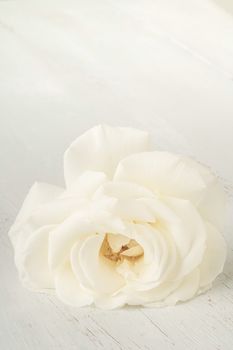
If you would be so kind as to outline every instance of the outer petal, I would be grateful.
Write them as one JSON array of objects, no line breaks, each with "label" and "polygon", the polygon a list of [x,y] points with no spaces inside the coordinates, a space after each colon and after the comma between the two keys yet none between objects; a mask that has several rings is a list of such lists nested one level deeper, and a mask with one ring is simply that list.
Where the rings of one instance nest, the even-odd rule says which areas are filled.
[{"label": "outer petal", "polygon": [[195,269],[183,279],[175,282],[168,281],[157,287],[152,290],[141,293],[137,293],[140,301],[144,306],[149,307],[157,307],[171,305],[175,305],[179,301],[185,301],[192,298],[196,294],[198,290],[199,284],[199,269]]},{"label": "outer petal", "polygon": [[136,183],[146,187],[158,194],[182,198],[190,200],[197,206],[202,216],[208,221],[215,225],[220,229],[222,229],[224,218],[225,206],[226,200],[224,192],[216,176],[211,173],[210,169],[189,158],[165,152],[149,152],[132,155],[121,161],[116,171],[114,178],[117,181],[126,181]]},{"label": "outer petal", "polygon": [[75,212],[83,211],[84,209],[88,207],[89,203],[85,198],[81,199],[75,196],[71,197],[60,198],[56,199],[47,203],[35,210],[29,218],[27,222],[32,227],[38,228],[44,225],[55,224],[60,224],[71,215]]},{"label": "outer petal", "polygon": [[53,278],[48,265],[48,239],[50,231],[55,227],[51,225],[49,226],[45,226],[37,231],[29,238],[23,251],[16,251],[15,261],[17,267],[19,271],[19,275],[22,282],[26,287],[35,290],[41,290],[51,288],[53,288]]},{"label": "outer petal", "polygon": [[121,161],[115,173],[114,180],[119,181],[126,181],[139,184],[148,188],[159,194],[196,200],[199,199],[202,192],[205,188],[205,183],[195,166],[190,166],[190,163],[183,157],[171,153],[155,151],[156,152],[145,152],[132,155]]},{"label": "outer petal", "polygon": [[166,232],[170,237],[170,241],[175,244],[180,263],[179,264],[178,269],[175,269],[174,274],[171,278],[171,280],[180,278],[189,273],[201,263],[206,245],[206,234],[204,222],[193,204],[187,200],[174,198],[164,197],[162,201],[155,198],[151,199],[149,198],[141,200],[145,201],[152,210],[154,210],[154,214],[157,220],[154,225],[157,230],[161,231],[161,233]]},{"label": "outer petal", "polygon": [[198,290],[199,286],[200,274],[199,269],[194,269],[190,274],[185,277],[178,288],[165,299],[164,304],[167,305],[174,305],[178,302],[181,301],[185,301],[190,299],[195,296]]},{"label": "outer petal", "polygon": [[198,163],[191,159],[185,159],[192,167],[196,167],[204,182],[206,188],[198,204],[198,208],[201,214],[204,218],[215,226],[220,230],[222,230],[225,219],[226,199],[226,195],[224,191],[223,187],[218,180],[218,178],[211,172],[209,168],[199,163]]},{"label": "outer petal", "polygon": [[28,216],[26,221],[19,225],[20,229],[17,236],[17,245],[22,245],[27,238],[36,230],[41,227],[45,225],[53,225],[62,223],[66,219],[75,212],[82,212],[86,209],[90,207],[90,198],[99,186],[104,182],[106,178],[103,173],[89,172],[84,173],[72,187],[72,191],[63,191],[59,197],[44,203],[38,207],[32,208],[32,212]]},{"label": "outer petal", "polygon": [[25,199],[16,219],[9,232],[10,239],[14,245],[17,239],[18,233],[22,224],[27,220],[34,210],[35,210],[46,203],[58,197],[64,190],[62,188],[43,183],[38,183],[36,182],[31,188],[28,194]]},{"label": "outer petal", "polygon": [[55,283],[56,293],[59,299],[66,304],[72,306],[79,307],[89,305],[93,302],[93,297],[86,291],[82,289],[78,280],[73,273],[69,263],[65,263],[56,271],[55,276]]},{"label": "outer petal", "polygon": [[118,308],[122,307],[127,303],[127,299],[128,299],[127,295],[122,293],[117,293],[116,295],[112,296],[100,296],[95,299],[95,302],[96,306],[102,309],[106,309],[109,310]]},{"label": "outer petal", "polygon": [[197,267],[200,263],[202,261],[206,246],[206,232],[204,223],[197,211],[195,207],[189,201],[171,198],[169,200],[167,197],[166,202],[167,204],[176,216],[178,220],[170,221],[169,226],[170,234],[174,241],[176,245],[178,251],[180,255],[181,266],[178,275],[174,278],[180,278],[188,274]]},{"label": "outer petal", "polygon": [[181,282],[179,281],[166,281],[154,288],[149,289],[151,290],[139,291],[131,290],[131,293],[128,293],[128,304],[138,304],[146,306],[157,306],[170,294],[179,286]]},{"label": "outer petal", "polygon": [[224,265],[226,257],[226,244],[223,237],[221,235],[213,226],[207,223],[206,225],[207,239],[207,245],[205,253],[202,261],[200,267],[200,287],[204,287],[209,284],[222,272]]},{"label": "outer petal", "polygon": [[100,125],[89,130],[74,141],[65,153],[64,160],[64,167],[65,181],[68,188],[83,172],[89,170],[103,172],[111,179],[117,166],[120,160],[131,154],[146,151],[148,148],[148,134],[139,130],[128,128],[115,128],[104,125]]}]

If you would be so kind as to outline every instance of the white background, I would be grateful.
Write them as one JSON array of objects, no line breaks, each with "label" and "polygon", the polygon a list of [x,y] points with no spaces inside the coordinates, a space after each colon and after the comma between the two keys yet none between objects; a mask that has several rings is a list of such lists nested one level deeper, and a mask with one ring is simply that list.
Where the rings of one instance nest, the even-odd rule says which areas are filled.
[{"label": "white background", "polygon": [[[232,231],[233,183],[233,7],[230,1],[187,0],[141,1],[120,0],[50,1],[37,4],[27,1],[0,1],[0,344],[1,350],[116,349],[182,349],[229,350],[233,348],[233,245]],[[188,154],[212,167],[222,180],[229,195],[229,212],[224,234],[228,244],[228,258],[224,273],[217,280],[212,290],[190,302],[172,308],[156,309],[129,308],[107,312],[92,308],[74,309],[66,307],[50,296],[31,293],[23,289],[18,281],[13,259],[13,254],[7,233],[28,190],[35,180],[63,185],[62,155],[71,141],[85,130],[100,123],[138,127],[149,131],[155,148]]]}]

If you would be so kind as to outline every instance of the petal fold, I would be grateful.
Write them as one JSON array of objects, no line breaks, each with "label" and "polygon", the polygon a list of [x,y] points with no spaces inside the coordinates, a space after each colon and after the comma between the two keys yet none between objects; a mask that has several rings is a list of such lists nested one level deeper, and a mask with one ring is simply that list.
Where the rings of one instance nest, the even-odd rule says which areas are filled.
[{"label": "petal fold", "polygon": [[224,265],[226,258],[226,244],[224,239],[221,234],[217,230],[217,229],[207,222],[206,224],[207,240],[205,253],[202,261],[200,265],[200,287],[204,287],[209,284],[213,282],[213,281],[223,270]]},{"label": "petal fold", "polygon": [[80,284],[78,280],[72,271],[71,267],[69,263],[65,263],[55,272],[55,281],[56,293],[59,299],[66,304],[75,307],[80,307],[92,304],[93,298],[91,294],[81,288]]},{"label": "petal fold", "polygon": [[130,128],[116,127],[112,127],[105,125],[99,125],[87,131],[75,140],[67,150],[64,156],[64,175],[66,184],[68,188],[84,171],[91,171],[104,172],[111,179],[120,160],[131,154],[141,152],[148,150],[148,134],[140,130]]},{"label": "petal fold", "polygon": [[15,245],[18,237],[18,234],[23,224],[25,223],[35,210],[47,203],[57,198],[63,193],[64,189],[59,187],[44,183],[40,183],[36,182],[31,188],[28,193],[16,218],[15,222],[12,226],[9,232],[9,236],[11,240],[13,245]]},{"label": "petal fold", "polygon": [[17,267],[19,271],[20,278],[25,286],[30,289],[38,291],[49,289],[54,287],[53,278],[48,265],[48,242],[49,234],[54,228],[53,224],[49,226],[45,226],[39,229],[32,234],[29,238],[26,243],[26,245],[22,251],[16,249],[15,261]]}]

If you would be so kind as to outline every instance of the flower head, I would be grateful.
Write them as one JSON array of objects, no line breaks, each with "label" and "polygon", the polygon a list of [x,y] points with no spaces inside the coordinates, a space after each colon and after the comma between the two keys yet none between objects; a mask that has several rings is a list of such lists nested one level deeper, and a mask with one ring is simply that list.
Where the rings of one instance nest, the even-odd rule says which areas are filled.
[{"label": "flower head", "polygon": [[221,235],[225,202],[224,193],[215,176],[204,166],[189,158],[167,152],[149,151],[148,133],[130,128],[114,128],[107,126],[97,126],[77,138],[66,151],[64,159],[65,189],[37,182],[29,192],[10,232],[10,237],[15,250],[15,260],[20,278],[25,286],[33,290],[52,290],[65,303],[75,306],[88,305],[94,303],[99,307],[114,308],[125,304],[153,306],[174,304],[179,301],[187,300],[209,288],[216,277],[223,269],[226,253],[225,243]]}]

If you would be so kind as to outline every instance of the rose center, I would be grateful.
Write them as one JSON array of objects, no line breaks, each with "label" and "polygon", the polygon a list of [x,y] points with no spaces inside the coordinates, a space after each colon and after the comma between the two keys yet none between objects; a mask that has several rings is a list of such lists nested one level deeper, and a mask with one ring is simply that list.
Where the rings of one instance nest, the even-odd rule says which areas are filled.
[{"label": "rose center", "polygon": [[143,248],[134,240],[121,235],[106,234],[100,251],[103,256],[108,259],[114,262],[121,262],[125,259],[130,260],[128,261],[134,262],[143,256],[144,254]]}]

